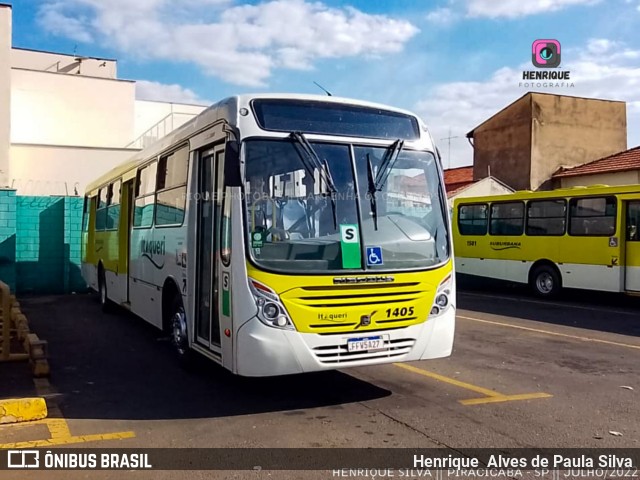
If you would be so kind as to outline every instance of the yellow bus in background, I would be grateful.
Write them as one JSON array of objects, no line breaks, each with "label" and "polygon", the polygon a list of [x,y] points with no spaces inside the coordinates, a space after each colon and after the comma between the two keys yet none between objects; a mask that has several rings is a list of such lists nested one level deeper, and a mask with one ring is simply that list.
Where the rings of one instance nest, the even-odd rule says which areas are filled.
[{"label": "yellow bus in background", "polygon": [[517,192],[505,195],[458,199],[454,204],[453,219],[456,272],[460,273],[529,284],[536,293],[543,297],[553,296],[563,287],[615,292],[640,293],[640,185],[610,187],[606,186],[579,187],[543,192]]},{"label": "yellow bus in background", "polygon": [[332,97],[262,94],[231,97],[216,104],[128,161],[87,186],[84,209],[82,271],[87,283],[98,292],[102,307],[117,304],[170,334],[177,355],[184,359],[194,350],[241,376],[266,376],[443,357],[451,354],[455,325],[455,293],[450,226],[439,155],[428,130],[415,114],[383,105]]}]

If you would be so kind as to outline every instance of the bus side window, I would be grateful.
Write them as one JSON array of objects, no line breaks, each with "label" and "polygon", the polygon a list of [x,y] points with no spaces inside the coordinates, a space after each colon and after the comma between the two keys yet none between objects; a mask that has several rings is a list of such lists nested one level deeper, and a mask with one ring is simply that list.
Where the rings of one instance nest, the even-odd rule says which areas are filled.
[{"label": "bus side window", "polygon": [[107,219],[108,189],[109,188],[105,186],[99,190],[97,198],[95,231],[102,231],[106,229]]},{"label": "bus side window", "polygon": [[458,229],[462,235],[486,235],[488,224],[488,208],[487,204],[470,204],[468,205],[460,205],[458,208]]},{"label": "bus side window", "polygon": [[157,161],[140,168],[137,174],[135,191],[136,195],[134,206],[134,216],[133,227],[150,227],[153,222],[153,215],[155,203],[155,190]]},{"label": "bus side window", "polygon": [[588,198],[574,198],[570,200],[570,213],[569,234],[573,236],[610,236],[615,234],[615,226],[617,207],[616,197],[590,197]]},{"label": "bus side window", "polygon": [[533,236],[559,236],[564,235],[566,227],[566,200],[562,199],[551,199],[547,200],[530,200],[527,205],[526,235]]},{"label": "bus side window", "polygon": [[162,156],[158,164],[157,192],[156,201],[155,222],[156,226],[165,225],[179,225],[183,223],[185,210],[187,174],[189,150],[187,146],[185,146],[167,156]]},{"label": "bus side window", "polygon": [[117,180],[110,185],[109,188],[108,202],[106,220],[106,229],[117,229],[120,216],[120,207],[121,185],[121,180]]},{"label": "bus side window", "polygon": [[519,201],[517,202],[509,202],[493,203],[491,207],[489,233],[492,235],[498,235],[515,236],[522,235],[524,224],[524,202]]}]

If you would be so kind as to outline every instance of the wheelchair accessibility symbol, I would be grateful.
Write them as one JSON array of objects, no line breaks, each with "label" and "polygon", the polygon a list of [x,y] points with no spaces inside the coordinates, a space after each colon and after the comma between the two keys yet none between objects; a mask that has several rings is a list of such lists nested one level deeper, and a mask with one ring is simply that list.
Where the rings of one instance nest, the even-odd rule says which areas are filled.
[{"label": "wheelchair accessibility symbol", "polygon": [[368,266],[378,265],[382,265],[383,263],[382,251],[381,247],[366,247],[366,251],[367,263]]}]

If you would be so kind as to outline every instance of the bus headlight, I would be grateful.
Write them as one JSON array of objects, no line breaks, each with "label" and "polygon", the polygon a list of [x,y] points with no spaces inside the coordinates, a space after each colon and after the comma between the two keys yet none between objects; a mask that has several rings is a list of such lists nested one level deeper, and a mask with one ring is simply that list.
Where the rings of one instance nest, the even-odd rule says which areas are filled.
[{"label": "bus headlight", "polygon": [[249,285],[258,309],[257,317],[264,324],[271,327],[292,330],[294,330],[294,327],[283,304],[281,302],[277,294],[270,288],[250,278]]},{"label": "bus headlight", "polygon": [[450,297],[452,290],[453,277],[451,273],[441,281],[441,282],[437,289],[433,304],[430,311],[430,317],[438,316],[445,312],[450,304]]},{"label": "bus headlight", "polygon": [[265,317],[270,320],[277,319],[275,318],[279,316],[280,311],[278,307],[275,303],[271,302],[265,303],[262,309],[262,311]]}]

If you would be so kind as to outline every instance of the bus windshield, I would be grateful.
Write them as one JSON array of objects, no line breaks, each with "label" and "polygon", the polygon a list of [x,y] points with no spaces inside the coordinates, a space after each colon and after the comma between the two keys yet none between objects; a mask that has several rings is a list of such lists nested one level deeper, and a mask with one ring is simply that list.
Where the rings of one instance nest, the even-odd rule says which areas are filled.
[{"label": "bus windshield", "polygon": [[[254,263],[267,269],[286,272],[312,272],[372,270],[424,269],[441,264],[449,257],[449,237],[443,215],[445,202],[440,185],[435,157],[430,152],[398,149],[393,162],[384,161],[389,155],[389,147],[367,147],[340,143],[310,142],[311,152],[301,147],[301,142],[290,138],[271,140],[247,140],[244,147],[245,163],[245,200],[249,247]],[[375,192],[370,192],[369,169],[379,181]]]}]

